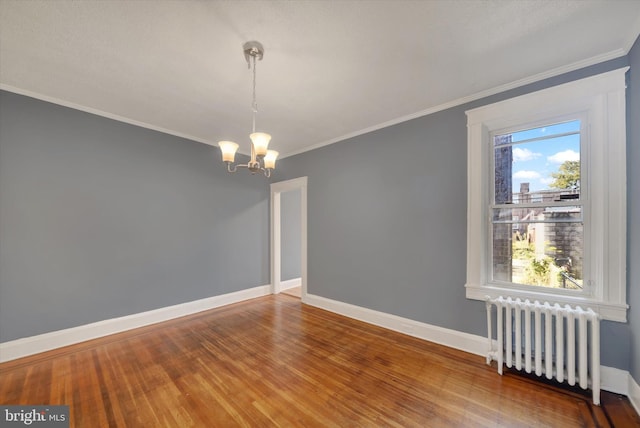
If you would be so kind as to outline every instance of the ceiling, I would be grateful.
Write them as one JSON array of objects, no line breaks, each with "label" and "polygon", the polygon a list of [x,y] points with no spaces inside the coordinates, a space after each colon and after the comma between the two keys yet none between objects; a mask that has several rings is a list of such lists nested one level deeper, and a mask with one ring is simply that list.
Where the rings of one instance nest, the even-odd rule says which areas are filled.
[{"label": "ceiling", "polygon": [[117,1],[30,1],[0,0],[0,88],[10,90],[214,145],[220,140],[235,140],[246,154],[251,130],[251,74],[243,57],[242,44],[255,39],[265,46],[265,57],[257,66],[258,129],[273,134],[272,148],[287,156],[529,82],[626,54],[640,33],[640,0],[530,0],[335,1]]}]

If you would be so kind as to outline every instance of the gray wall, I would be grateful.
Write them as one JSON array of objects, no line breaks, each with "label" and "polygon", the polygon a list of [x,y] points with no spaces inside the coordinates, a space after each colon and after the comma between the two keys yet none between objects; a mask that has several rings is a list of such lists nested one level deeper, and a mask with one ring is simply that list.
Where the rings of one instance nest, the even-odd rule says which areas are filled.
[{"label": "gray wall", "polygon": [[268,260],[268,181],[244,174],[229,175],[220,160],[217,148],[6,92],[0,92],[0,341],[6,341],[240,290],[269,283]]},{"label": "gray wall", "polygon": [[632,334],[630,339],[631,355],[631,373],[637,383],[640,383],[640,263],[640,203],[640,171],[638,167],[640,163],[640,39],[637,39],[629,55],[630,68],[627,95],[627,132],[628,144],[627,148],[628,212],[628,302],[630,306],[629,313],[629,321]]},{"label": "gray wall", "polygon": [[284,281],[301,277],[301,236],[300,232],[301,222],[301,209],[300,205],[301,201],[301,191],[298,189],[281,193],[281,280]]},{"label": "gray wall", "polygon": [[[268,283],[268,186],[264,180],[244,175],[229,176],[220,165],[218,151],[212,147],[5,92],[0,92],[0,342],[216,295]],[[447,328],[480,335],[486,335],[484,304],[464,298],[466,253],[466,118],[464,110],[631,64],[635,71],[640,67],[638,41],[630,55],[426,116],[280,161],[273,182],[308,175],[308,285],[310,293]],[[640,73],[631,71],[628,92],[629,298],[631,323],[602,323],[602,364],[631,371],[637,382],[640,378],[640,314],[640,267],[635,261],[640,259],[640,174],[635,166],[640,163]]]},{"label": "gray wall", "polygon": [[[439,326],[478,335],[486,335],[485,303],[466,299],[464,285],[466,277],[466,149],[467,139],[465,110],[628,65],[628,58],[623,57],[413,120],[292,157],[280,160],[276,181],[308,175],[308,291],[313,294]],[[629,370],[630,332],[627,324],[604,322],[602,326],[602,364]],[[629,192],[640,193],[640,185]]]}]

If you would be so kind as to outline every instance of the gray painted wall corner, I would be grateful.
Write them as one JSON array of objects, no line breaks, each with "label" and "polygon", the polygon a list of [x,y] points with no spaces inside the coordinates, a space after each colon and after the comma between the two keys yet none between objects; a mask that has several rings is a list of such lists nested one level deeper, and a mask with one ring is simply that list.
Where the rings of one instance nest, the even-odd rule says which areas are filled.
[{"label": "gray painted wall corner", "polygon": [[301,202],[301,192],[299,189],[281,193],[281,258],[282,262],[281,271],[281,280],[283,281],[300,278],[301,274],[301,237],[300,233],[301,223],[301,210],[300,206]]},{"label": "gray painted wall corner", "polygon": [[628,56],[630,66],[627,93],[627,172],[628,194],[627,205],[628,209],[627,228],[628,237],[627,241],[628,297],[629,308],[630,350],[630,372],[636,382],[640,385],[640,266],[638,262],[640,258],[640,171],[638,167],[640,161],[640,37],[635,42]]},{"label": "gray painted wall corner", "polygon": [[241,174],[229,175],[220,161],[217,148],[4,91],[0,95],[0,342],[7,341],[269,284],[268,223],[269,185],[264,179]]},{"label": "gray painted wall corner", "polygon": [[[284,159],[280,163],[278,181],[308,175],[308,254],[309,258],[308,281],[312,294],[470,334],[486,335],[485,303],[466,299],[464,285],[466,277],[466,121],[465,110],[626,66],[628,57],[609,61],[432,114]],[[604,322],[603,327],[601,364],[629,370],[631,332],[628,324]],[[629,191],[640,193],[634,186]]]}]

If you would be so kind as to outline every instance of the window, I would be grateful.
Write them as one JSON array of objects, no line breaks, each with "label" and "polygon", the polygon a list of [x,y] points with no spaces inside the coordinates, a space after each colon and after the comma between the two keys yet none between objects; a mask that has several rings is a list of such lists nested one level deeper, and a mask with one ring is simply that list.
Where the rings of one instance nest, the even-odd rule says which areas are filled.
[{"label": "window", "polygon": [[468,142],[467,297],[480,300],[501,295],[588,306],[599,312],[604,319],[626,321],[626,195],[625,74],[627,67],[468,111]]},{"label": "window", "polygon": [[494,282],[576,290],[584,290],[583,274],[584,244],[583,217],[585,213],[584,201],[580,196],[581,156],[581,119],[573,119],[567,121],[507,132],[503,131],[491,133],[493,155],[490,211],[491,215],[491,274]]}]

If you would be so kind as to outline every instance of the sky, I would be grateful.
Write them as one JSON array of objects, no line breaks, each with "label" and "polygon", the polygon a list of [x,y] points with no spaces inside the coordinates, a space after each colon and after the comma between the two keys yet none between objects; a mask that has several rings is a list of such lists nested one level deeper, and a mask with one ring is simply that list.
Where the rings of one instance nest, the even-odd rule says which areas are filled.
[{"label": "sky", "polygon": [[[560,165],[567,160],[580,161],[580,134],[557,136],[565,133],[579,131],[581,126],[578,120],[564,123],[522,131],[511,134],[513,143],[523,141],[519,144],[513,144],[513,177],[512,181],[514,193],[520,192],[520,183],[526,182],[530,183],[530,191],[535,191],[549,189],[549,185],[553,180],[550,173],[557,172]],[[542,137],[549,137],[544,139],[532,141],[527,140]]]}]

